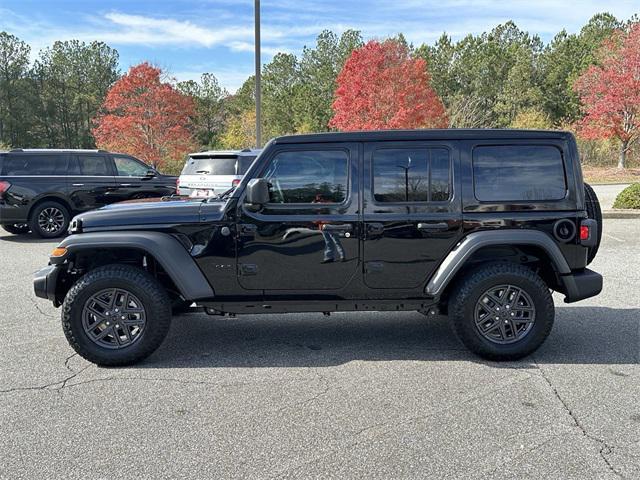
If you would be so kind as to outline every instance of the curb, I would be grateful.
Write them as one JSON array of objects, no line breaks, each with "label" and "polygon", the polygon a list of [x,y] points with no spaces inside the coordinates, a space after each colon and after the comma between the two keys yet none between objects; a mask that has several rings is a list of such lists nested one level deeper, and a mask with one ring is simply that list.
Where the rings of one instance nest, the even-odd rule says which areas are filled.
[{"label": "curb", "polygon": [[603,210],[602,217],[606,219],[640,219],[640,210],[630,209],[610,209],[608,210]]}]

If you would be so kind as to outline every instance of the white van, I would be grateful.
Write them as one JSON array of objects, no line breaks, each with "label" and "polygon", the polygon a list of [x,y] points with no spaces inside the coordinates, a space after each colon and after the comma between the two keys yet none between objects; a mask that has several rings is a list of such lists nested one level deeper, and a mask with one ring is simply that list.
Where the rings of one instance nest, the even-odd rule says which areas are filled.
[{"label": "white van", "polygon": [[206,151],[189,154],[184,167],[178,180],[178,186],[177,195],[204,198],[221,194],[238,184],[249,167],[262,150],[245,149],[240,151]]}]

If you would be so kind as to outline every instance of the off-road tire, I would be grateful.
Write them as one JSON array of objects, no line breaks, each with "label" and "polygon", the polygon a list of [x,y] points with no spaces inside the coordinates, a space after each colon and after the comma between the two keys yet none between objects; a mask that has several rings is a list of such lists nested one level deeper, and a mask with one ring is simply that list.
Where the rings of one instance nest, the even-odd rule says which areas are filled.
[{"label": "off-road tire", "polygon": [[[122,366],[136,363],[151,355],[161,344],[169,331],[171,320],[171,303],[165,289],[150,275],[141,269],[127,265],[114,264],[97,268],[87,273],[76,282],[67,293],[62,308],[62,327],[69,344],[81,356],[89,361],[102,366]],[[136,342],[123,348],[114,350],[102,347],[93,342],[85,332],[82,325],[82,314],[85,303],[91,296],[101,290],[114,287],[126,289],[135,295],[142,303],[146,311],[146,319],[145,330]]]},{"label": "off-road tire", "polygon": [[596,220],[597,224],[597,241],[595,246],[588,249],[587,265],[591,263],[597,254],[601,241],[603,226],[603,222],[601,208],[599,201],[595,192],[589,184],[584,183],[585,201],[585,207],[588,218]]},{"label": "off-road tire", "polygon": [[[66,233],[71,219],[71,215],[66,207],[60,203],[55,201],[46,201],[39,204],[31,210],[29,221],[29,227],[33,235],[39,238],[43,238],[47,239],[60,237]],[[47,209],[57,209],[62,215],[62,224],[60,228],[54,232],[48,232],[42,229],[39,223],[39,218],[41,213]]]},{"label": "off-road tire", "polygon": [[26,234],[29,232],[30,228],[28,225],[24,224],[19,224],[21,225],[3,225],[2,228],[6,231],[11,234],[17,235]]},{"label": "off-road tire", "polygon": [[[503,361],[514,360],[527,356],[539,348],[551,331],[554,321],[554,304],[549,288],[535,272],[525,266],[508,262],[495,262],[481,265],[469,271],[454,287],[449,300],[448,309],[453,328],[459,338],[468,349],[485,359]],[[535,321],[529,332],[521,339],[509,344],[498,344],[484,338],[475,325],[474,315],[476,304],[487,289],[502,284],[514,285],[523,290],[530,296],[535,307]]]}]

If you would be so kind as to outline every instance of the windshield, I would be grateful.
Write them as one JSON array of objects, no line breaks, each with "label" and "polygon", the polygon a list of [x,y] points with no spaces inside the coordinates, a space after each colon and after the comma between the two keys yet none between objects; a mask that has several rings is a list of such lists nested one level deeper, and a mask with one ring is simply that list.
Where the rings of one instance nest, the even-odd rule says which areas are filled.
[{"label": "windshield", "polygon": [[211,157],[197,158],[189,157],[183,169],[182,174],[185,175],[195,175],[199,174],[208,175],[236,175],[236,173],[238,158],[235,154],[222,157]]}]

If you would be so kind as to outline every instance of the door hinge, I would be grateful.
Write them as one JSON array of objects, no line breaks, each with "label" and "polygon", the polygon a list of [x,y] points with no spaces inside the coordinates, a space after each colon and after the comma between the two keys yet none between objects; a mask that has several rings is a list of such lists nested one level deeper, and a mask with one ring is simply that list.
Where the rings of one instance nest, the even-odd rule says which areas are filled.
[{"label": "door hinge", "polygon": [[255,275],[258,273],[258,266],[255,264],[240,264],[240,274],[244,276],[248,276]]},{"label": "door hinge", "polygon": [[366,226],[367,235],[372,236],[382,235],[384,232],[384,225],[381,223],[367,223]]}]

